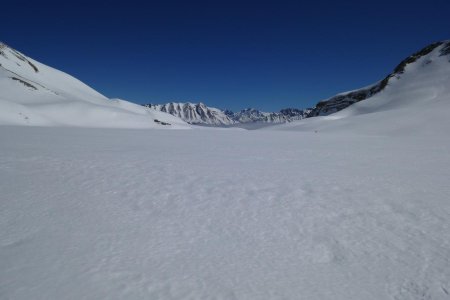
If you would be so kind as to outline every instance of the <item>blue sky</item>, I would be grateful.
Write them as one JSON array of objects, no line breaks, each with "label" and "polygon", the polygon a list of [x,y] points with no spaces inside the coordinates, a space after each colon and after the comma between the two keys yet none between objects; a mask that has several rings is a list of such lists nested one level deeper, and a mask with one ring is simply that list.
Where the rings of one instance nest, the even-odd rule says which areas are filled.
[{"label": "blue sky", "polygon": [[405,57],[432,42],[450,38],[450,1],[371,1],[319,1],[313,2],[291,1],[149,1],[145,2],[127,1],[116,3],[109,1],[83,1],[33,1],[1,3],[2,21],[0,40],[41,62],[69,73],[109,97],[117,97],[138,103],[162,103],[170,101],[202,101],[211,106],[235,110],[250,107],[273,111],[286,107],[308,107],[323,99],[340,92],[361,87],[382,79]]}]

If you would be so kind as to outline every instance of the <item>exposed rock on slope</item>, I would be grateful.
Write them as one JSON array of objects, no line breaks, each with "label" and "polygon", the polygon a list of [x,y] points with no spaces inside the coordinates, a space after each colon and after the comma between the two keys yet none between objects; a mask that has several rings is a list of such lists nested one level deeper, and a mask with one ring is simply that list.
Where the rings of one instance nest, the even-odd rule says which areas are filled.
[{"label": "exposed rock on slope", "polygon": [[233,112],[229,110],[223,111],[219,109],[209,107],[202,103],[195,104],[191,103],[172,103],[162,104],[164,105],[152,104],[143,105],[146,107],[171,114],[178,117],[187,122],[193,124],[201,124],[219,126],[227,126],[251,123],[284,123],[304,118],[310,111],[310,109],[300,110],[302,109],[288,108],[284,109],[279,112],[262,112],[256,109],[252,108],[245,109],[238,112]]},{"label": "exposed rock on slope", "polygon": [[[414,63],[421,58],[427,56],[437,48],[440,47],[441,55],[448,55],[450,52],[450,41],[442,41],[431,44],[410,56],[401,62],[394,70],[394,71],[379,82],[368,87],[356,90],[350,92],[342,93],[328,99],[319,102],[314,109],[310,112],[309,117],[329,115],[345,108],[355,103],[369,98],[383,91],[390,83],[393,78],[401,78],[401,76],[405,71],[406,66]],[[427,60],[425,63],[429,63]]]},{"label": "exposed rock on slope", "polygon": [[237,123],[222,111],[220,109],[208,107],[202,103],[195,104],[191,103],[175,103],[171,102],[163,105],[151,104],[143,105],[146,107],[151,108],[158,111],[165,112],[180,118],[185,121],[191,124],[223,125],[231,125]]},{"label": "exposed rock on slope", "polygon": [[283,123],[290,122],[295,120],[299,120],[305,117],[310,111],[309,109],[301,110],[302,109],[289,108],[283,109],[279,112],[262,112],[256,109],[249,108],[239,111],[241,112],[234,113],[233,118],[240,123],[262,122],[263,123]]}]

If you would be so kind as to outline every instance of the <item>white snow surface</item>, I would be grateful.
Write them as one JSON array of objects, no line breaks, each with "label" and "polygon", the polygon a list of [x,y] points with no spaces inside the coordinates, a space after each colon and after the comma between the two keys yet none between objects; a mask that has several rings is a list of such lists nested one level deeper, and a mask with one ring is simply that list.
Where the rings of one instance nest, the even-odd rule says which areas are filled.
[{"label": "white snow surface", "polygon": [[0,299],[362,299],[450,299],[450,141],[443,135],[366,135],[343,132],[330,134],[289,131],[249,131],[236,129],[168,130],[152,130],[16,127],[0,126]]},{"label": "white snow surface", "polygon": [[[157,112],[123,100],[115,99],[111,100],[107,98],[70,75],[42,64],[1,43],[0,44],[0,125],[64,126],[86,127],[129,128],[190,128],[187,124],[178,118],[165,113]],[[162,125],[161,122],[169,123],[172,125]]]}]

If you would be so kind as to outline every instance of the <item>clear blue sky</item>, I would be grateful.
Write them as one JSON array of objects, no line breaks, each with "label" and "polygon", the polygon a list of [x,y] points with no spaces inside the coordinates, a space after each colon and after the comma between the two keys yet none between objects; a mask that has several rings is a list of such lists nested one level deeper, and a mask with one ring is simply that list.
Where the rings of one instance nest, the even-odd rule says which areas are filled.
[{"label": "clear blue sky", "polygon": [[73,75],[107,96],[123,98],[138,103],[161,103],[171,101],[202,101],[211,106],[236,110],[252,106],[265,110],[278,110],[285,107],[307,107],[336,93],[361,87],[382,79],[406,56],[434,41],[450,38],[450,1],[318,1],[212,1],[122,1],[116,4],[109,1],[4,1],[0,7],[2,24],[0,40],[33,58]]}]

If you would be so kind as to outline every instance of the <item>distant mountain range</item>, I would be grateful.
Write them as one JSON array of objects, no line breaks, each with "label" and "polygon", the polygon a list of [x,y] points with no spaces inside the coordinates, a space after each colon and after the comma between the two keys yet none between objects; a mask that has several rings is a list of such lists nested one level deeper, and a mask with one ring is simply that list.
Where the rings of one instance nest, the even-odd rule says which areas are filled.
[{"label": "distant mountain range", "polygon": [[209,107],[202,103],[176,103],[172,102],[165,104],[147,104],[143,106],[162,112],[165,112],[178,117],[190,124],[220,126],[231,126],[241,124],[255,123],[276,124],[289,122],[305,118],[311,111],[311,109],[303,109],[289,108],[283,109],[279,112],[265,112],[252,108],[248,108],[237,112],[233,112],[229,110],[221,110],[217,108]]},{"label": "distant mountain range", "polygon": [[265,125],[286,123],[307,118],[334,114],[331,121],[345,116],[364,114],[380,111],[385,112],[393,108],[410,106],[416,102],[448,97],[447,88],[450,84],[449,75],[450,40],[433,43],[404,59],[393,71],[380,81],[367,87],[339,94],[328,99],[320,101],[311,109],[286,108],[278,112],[264,112],[251,108],[236,112],[209,107],[202,103],[177,103],[137,105],[124,100],[107,98],[70,75],[35,61],[3,43],[0,43],[0,125],[63,126],[92,127],[155,128],[190,128],[186,123],[214,126],[239,126],[247,128],[257,128]]}]

